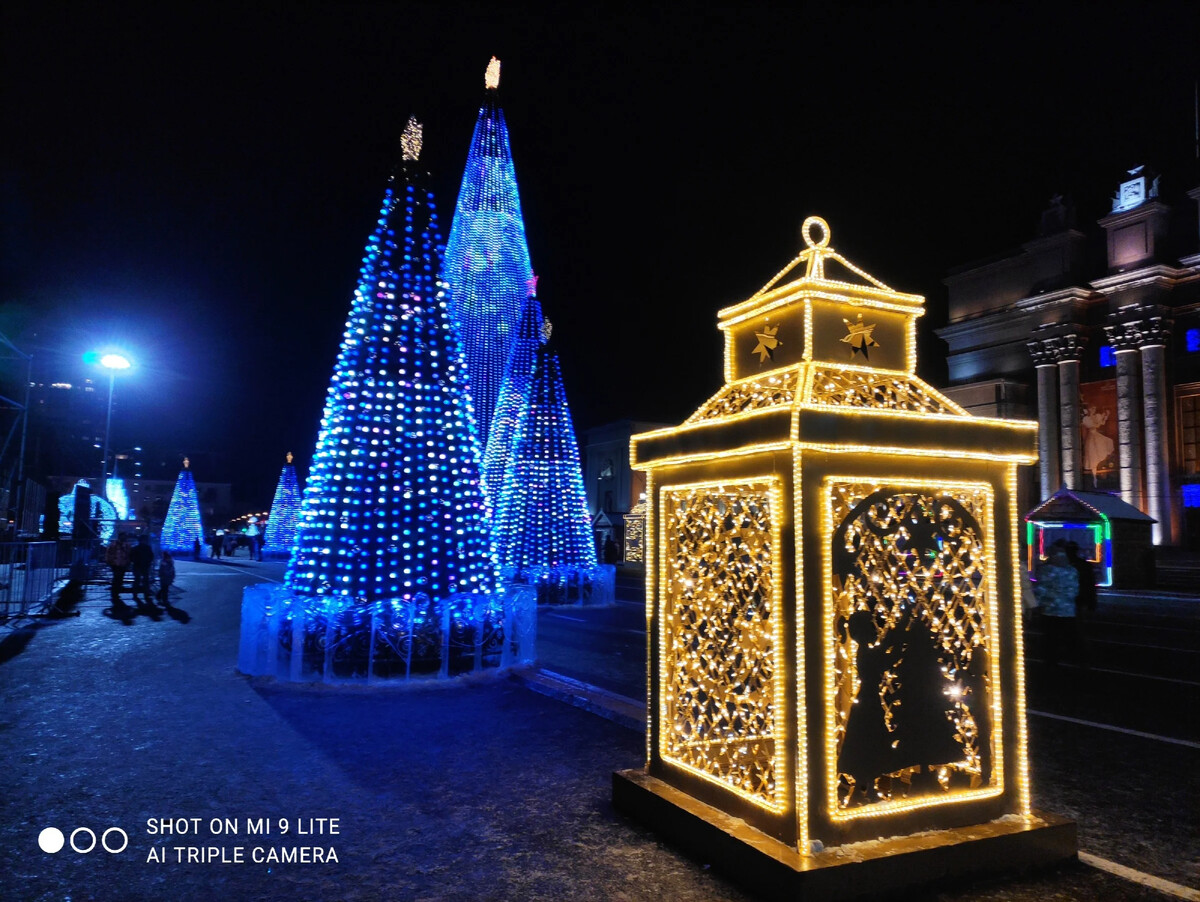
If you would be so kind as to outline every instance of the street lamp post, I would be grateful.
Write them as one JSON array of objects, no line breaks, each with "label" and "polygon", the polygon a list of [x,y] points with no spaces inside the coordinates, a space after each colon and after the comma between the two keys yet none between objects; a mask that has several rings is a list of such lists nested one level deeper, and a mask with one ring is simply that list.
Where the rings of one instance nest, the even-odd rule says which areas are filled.
[{"label": "street lamp post", "polygon": [[131,362],[127,357],[119,353],[107,353],[100,358],[99,363],[109,371],[110,382],[108,395],[106,420],[100,476],[100,497],[107,499],[107,463],[112,412],[113,393],[116,371],[130,368]]}]

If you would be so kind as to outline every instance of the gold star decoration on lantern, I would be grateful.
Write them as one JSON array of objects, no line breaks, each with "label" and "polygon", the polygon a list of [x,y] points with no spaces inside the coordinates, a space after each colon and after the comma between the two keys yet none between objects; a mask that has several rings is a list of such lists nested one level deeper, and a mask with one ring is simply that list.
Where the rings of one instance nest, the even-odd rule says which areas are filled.
[{"label": "gold star decoration on lantern", "polygon": [[764,326],[762,331],[754,333],[758,343],[752,352],[760,355],[760,363],[764,362],[769,358],[773,361],[774,355],[774,350],[783,343],[776,337],[779,329],[779,325],[774,326]]},{"label": "gold star decoration on lantern", "polygon": [[852,360],[856,353],[861,353],[865,359],[869,360],[869,348],[881,346],[872,338],[872,332],[876,324],[867,325],[862,322],[863,316],[860,312],[855,323],[843,318],[849,333],[840,340],[850,345]]}]

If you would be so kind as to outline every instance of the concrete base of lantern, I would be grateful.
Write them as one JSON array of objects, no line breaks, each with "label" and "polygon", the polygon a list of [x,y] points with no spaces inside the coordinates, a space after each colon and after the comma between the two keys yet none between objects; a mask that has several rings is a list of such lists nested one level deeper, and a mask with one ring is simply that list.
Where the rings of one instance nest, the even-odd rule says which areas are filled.
[{"label": "concrete base of lantern", "polygon": [[1030,818],[1011,817],[979,825],[926,832],[901,838],[835,847],[803,857],[796,849],[642,771],[633,769],[613,773],[613,804],[618,811],[662,834],[685,852],[700,859],[755,894],[770,899],[832,900],[888,897],[947,880],[1014,873],[1075,859],[1077,855],[1076,823],[1048,813],[1037,812]]}]

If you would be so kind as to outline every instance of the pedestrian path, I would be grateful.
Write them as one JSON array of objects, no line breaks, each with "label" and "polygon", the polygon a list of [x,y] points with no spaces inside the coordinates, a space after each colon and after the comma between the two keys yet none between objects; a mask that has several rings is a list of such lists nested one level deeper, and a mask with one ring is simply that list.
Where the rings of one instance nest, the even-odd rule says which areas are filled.
[{"label": "pedestrian path", "polygon": [[[0,794],[0,874],[27,899],[182,900],[410,899],[474,900],[686,900],[736,902],[749,898],[705,862],[689,859],[671,843],[616,815],[610,803],[611,773],[644,762],[644,711],[640,703],[547,674],[373,687],[289,684],[235,672],[241,591],[268,568],[181,561],[174,609],[187,619],[137,617],[129,626],[103,617],[104,594],[89,590],[76,618],[30,626],[23,645],[0,664],[0,728],[6,759],[5,791]],[[1126,880],[1079,866],[1022,880],[944,889],[938,899],[1135,899]],[[42,851],[38,839],[48,828],[62,832],[65,845],[57,852]],[[98,840],[92,852],[78,852],[91,832]]]}]

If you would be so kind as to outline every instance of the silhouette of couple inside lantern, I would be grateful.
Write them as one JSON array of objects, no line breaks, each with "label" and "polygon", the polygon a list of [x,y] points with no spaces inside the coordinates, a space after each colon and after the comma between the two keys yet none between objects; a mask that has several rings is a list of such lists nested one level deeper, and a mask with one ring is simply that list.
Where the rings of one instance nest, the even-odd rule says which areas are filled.
[{"label": "silhouette of couple inside lantern", "polygon": [[[971,788],[990,782],[990,725],[987,708],[987,657],[983,644],[975,644],[971,609],[983,604],[978,588],[983,572],[970,558],[980,533],[974,518],[956,500],[942,496],[921,505],[911,496],[878,491],[855,506],[833,537],[835,587],[844,592],[849,585],[856,600],[835,621],[836,638],[846,653],[838,697],[845,713],[844,732],[836,760],[843,807],[855,807],[895,798],[936,794],[964,781]],[[943,632],[952,616],[961,619],[966,642],[943,642]]]}]

